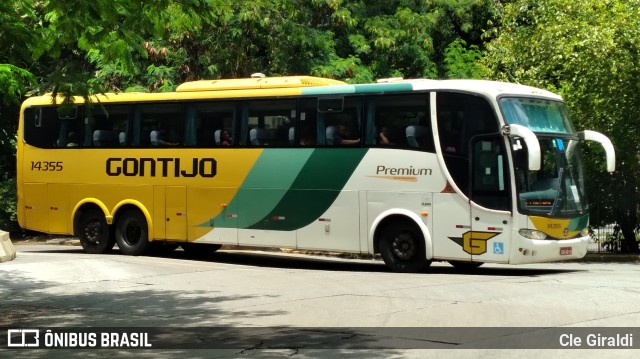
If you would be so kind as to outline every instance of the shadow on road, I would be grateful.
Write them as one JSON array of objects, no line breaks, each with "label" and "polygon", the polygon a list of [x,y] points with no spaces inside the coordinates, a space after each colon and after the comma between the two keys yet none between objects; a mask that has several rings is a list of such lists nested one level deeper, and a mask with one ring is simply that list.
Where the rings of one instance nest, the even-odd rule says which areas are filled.
[{"label": "shadow on road", "polygon": [[[293,256],[279,252],[267,251],[263,252],[253,251],[229,251],[221,250],[214,253],[195,256],[180,250],[153,256],[158,257],[207,262],[274,268],[327,271],[366,272],[391,272],[381,260],[348,260],[327,256],[320,257],[316,256]],[[531,277],[585,271],[580,269],[569,269],[545,268],[545,264],[541,263],[538,268],[512,266],[490,267],[483,267],[465,270],[446,265],[432,265],[423,273],[416,274],[454,274],[463,275]],[[78,247],[72,247],[56,250],[46,250],[41,252],[56,253],[83,253],[82,249]],[[112,251],[109,255],[121,255],[117,248]]]}]

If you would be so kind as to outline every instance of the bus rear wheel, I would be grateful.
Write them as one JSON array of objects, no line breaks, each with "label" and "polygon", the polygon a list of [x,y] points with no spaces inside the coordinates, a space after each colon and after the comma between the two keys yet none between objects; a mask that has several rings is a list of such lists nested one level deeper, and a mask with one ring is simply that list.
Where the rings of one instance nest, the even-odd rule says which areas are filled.
[{"label": "bus rear wheel", "polygon": [[148,238],[148,225],[145,217],[139,210],[129,209],[119,216],[116,225],[116,241],[121,252],[124,254],[137,256],[142,254],[149,248],[150,244]]},{"label": "bus rear wheel", "polygon": [[97,209],[92,208],[81,214],[78,224],[78,234],[81,246],[82,246],[86,253],[95,254],[102,254],[110,251],[113,247],[115,243],[114,237],[110,235],[110,230],[103,212]]},{"label": "bus rear wheel", "polygon": [[382,229],[379,245],[381,255],[386,265],[395,272],[419,272],[425,269],[430,265],[430,261],[426,261],[425,244],[423,235],[413,223],[407,221],[403,221],[388,225]]}]

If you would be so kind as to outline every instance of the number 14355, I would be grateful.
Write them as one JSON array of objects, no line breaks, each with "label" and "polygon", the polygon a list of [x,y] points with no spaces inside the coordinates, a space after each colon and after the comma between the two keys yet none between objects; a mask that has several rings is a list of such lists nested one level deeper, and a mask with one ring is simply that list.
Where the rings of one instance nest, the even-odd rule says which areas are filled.
[{"label": "number 14355", "polygon": [[31,161],[31,170],[34,171],[62,171],[63,169],[63,162],[61,161]]}]

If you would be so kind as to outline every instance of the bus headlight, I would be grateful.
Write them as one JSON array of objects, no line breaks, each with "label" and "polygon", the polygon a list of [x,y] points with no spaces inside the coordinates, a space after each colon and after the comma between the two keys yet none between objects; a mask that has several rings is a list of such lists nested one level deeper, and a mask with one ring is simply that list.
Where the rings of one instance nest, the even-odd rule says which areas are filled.
[{"label": "bus headlight", "polygon": [[581,232],[581,236],[584,237],[588,236],[589,234],[589,230],[588,228],[584,228]]},{"label": "bus headlight", "polygon": [[527,229],[519,229],[519,234],[526,238],[531,239],[540,240],[544,240],[547,238],[547,234],[543,232],[537,230]]}]

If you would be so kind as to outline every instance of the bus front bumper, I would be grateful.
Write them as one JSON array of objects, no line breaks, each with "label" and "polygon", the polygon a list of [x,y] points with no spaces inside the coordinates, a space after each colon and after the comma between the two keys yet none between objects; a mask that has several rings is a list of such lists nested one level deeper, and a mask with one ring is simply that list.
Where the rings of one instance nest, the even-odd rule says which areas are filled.
[{"label": "bus front bumper", "polygon": [[564,240],[539,240],[529,239],[518,235],[519,243],[515,243],[512,247],[509,264],[521,264],[547,262],[570,260],[583,258],[586,254],[591,237],[587,236]]}]

